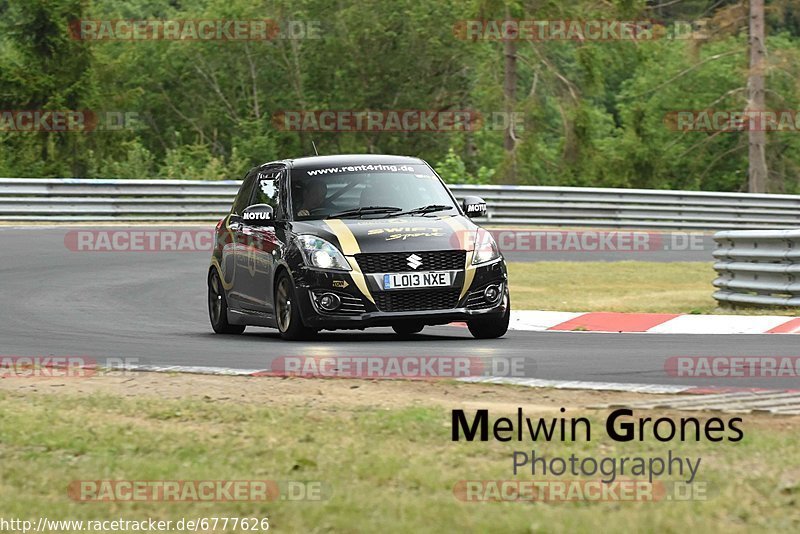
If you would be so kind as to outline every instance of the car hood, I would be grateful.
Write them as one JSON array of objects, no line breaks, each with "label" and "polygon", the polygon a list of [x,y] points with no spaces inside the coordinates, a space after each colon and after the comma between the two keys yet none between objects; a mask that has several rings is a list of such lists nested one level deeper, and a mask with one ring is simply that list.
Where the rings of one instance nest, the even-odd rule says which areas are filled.
[{"label": "car hood", "polygon": [[478,227],[469,219],[461,215],[438,217],[414,217],[371,219],[337,219],[293,222],[293,231],[297,234],[314,234],[336,245],[347,255],[362,253],[404,252],[450,250],[454,249],[473,250],[474,234]]}]

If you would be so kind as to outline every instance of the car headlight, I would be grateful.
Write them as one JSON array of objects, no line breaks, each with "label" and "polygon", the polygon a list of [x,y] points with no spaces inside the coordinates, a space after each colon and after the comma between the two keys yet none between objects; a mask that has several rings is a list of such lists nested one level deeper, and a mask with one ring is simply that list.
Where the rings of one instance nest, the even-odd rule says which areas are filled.
[{"label": "car headlight", "polygon": [[350,271],[351,269],[347,261],[343,255],[334,245],[327,241],[318,237],[310,235],[299,235],[296,239],[299,248],[302,252],[307,265],[322,269]]},{"label": "car headlight", "polygon": [[472,265],[476,265],[486,263],[494,260],[500,257],[500,252],[494,239],[488,231],[481,229],[479,229],[477,233],[472,261]]}]

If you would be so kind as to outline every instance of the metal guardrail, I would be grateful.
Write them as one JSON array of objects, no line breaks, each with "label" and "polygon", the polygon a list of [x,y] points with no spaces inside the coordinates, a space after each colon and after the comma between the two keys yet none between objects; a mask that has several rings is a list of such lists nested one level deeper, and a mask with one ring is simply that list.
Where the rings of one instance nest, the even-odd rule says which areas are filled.
[{"label": "metal guardrail", "polygon": [[48,179],[34,179],[0,178],[0,220],[15,221],[217,221],[228,212],[241,183],[240,181],[138,180]]},{"label": "metal guardrail", "polygon": [[800,226],[800,196],[710,192],[632,189],[587,188],[524,186],[450,186],[457,196],[474,194],[483,197],[488,203],[491,222],[497,224],[526,224],[564,226],[619,227],[650,229],[702,229],[709,230],[771,228],[788,228]]},{"label": "metal guardrail", "polygon": [[[710,230],[800,227],[800,196],[630,189],[578,188],[530,186],[493,186],[451,185],[451,189],[459,199],[471,194],[483,197],[489,205],[487,222],[499,225],[575,226],[656,229],[701,229]],[[47,179],[0,178],[0,220],[13,221],[129,221],[136,220],[159,221],[215,221],[228,211],[240,181],[228,181]]]},{"label": "metal guardrail", "polygon": [[741,304],[761,306],[800,306],[800,230],[780,230],[776,231],[724,231],[714,234],[718,247],[713,254],[716,261],[713,268],[719,273],[713,284],[718,290],[713,295],[716,300],[726,304]]}]

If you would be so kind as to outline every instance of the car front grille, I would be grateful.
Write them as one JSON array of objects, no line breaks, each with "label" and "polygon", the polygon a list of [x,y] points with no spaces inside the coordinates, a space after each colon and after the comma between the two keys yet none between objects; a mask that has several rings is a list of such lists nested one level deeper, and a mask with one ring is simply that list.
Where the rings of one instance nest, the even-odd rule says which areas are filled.
[{"label": "car front grille", "polygon": [[[449,250],[445,251],[383,253],[365,253],[354,255],[363,273],[381,273],[447,270],[464,270],[466,254],[464,250]],[[416,269],[408,264],[411,255],[417,255],[419,264]]]},{"label": "car front grille", "polygon": [[457,306],[460,289],[446,288],[444,289],[434,289],[378,292],[374,294],[375,302],[379,310],[383,312],[398,312],[453,309]]}]

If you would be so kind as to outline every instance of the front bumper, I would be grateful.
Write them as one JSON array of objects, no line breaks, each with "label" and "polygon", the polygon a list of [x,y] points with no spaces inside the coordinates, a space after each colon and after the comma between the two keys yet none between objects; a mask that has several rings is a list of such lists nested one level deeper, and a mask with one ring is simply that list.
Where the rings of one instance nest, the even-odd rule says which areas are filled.
[{"label": "front bumper", "polygon": [[[509,304],[506,266],[502,259],[476,268],[468,289],[464,293],[463,288],[466,277],[463,270],[455,279],[454,286],[450,289],[459,295],[454,304],[443,308],[415,310],[386,311],[386,292],[376,291],[373,285],[369,290],[372,301],[360,291],[349,272],[329,272],[302,266],[294,274],[298,303],[303,321],[306,326],[317,329],[360,329],[379,326],[389,326],[407,323],[430,325],[439,325],[454,322],[464,322],[480,317],[488,318],[495,317],[499,319],[505,314]],[[331,291],[341,297],[346,307],[346,311],[328,312],[322,311],[312,294]],[[502,283],[503,295],[495,305],[480,300],[485,286]],[[417,296],[424,295],[432,290],[392,290],[395,294],[415,292]]]}]

